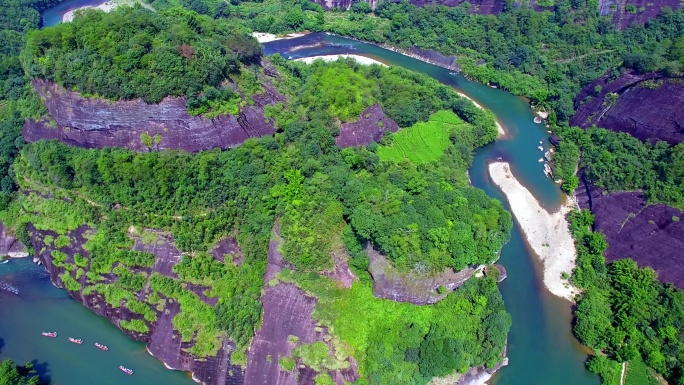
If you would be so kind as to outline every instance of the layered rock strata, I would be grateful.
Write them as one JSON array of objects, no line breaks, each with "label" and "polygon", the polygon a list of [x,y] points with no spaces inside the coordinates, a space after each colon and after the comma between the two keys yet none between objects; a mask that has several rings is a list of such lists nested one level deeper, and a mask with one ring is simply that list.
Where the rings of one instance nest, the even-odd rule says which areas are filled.
[{"label": "layered rock strata", "polygon": [[[319,325],[311,318],[318,299],[306,294],[294,284],[278,282],[276,276],[284,268],[293,268],[283,258],[279,250],[282,239],[279,234],[279,228],[277,224],[273,230],[268,253],[268,264],[265,279],[264,291],[261,299],[263,306],[263,318],[261,327],[257,332],[249,348],[247,366],[245,372],[245,384],[256,385],[284,385],[313,384],[317,372],[303,365],[297,365],[289,371],[282,367],[278,360],[284,357],[291,357],[293,349],[299,344],[307,344],[319,341],[327,344],[333,357],[335,349],[330,340],[327,328]],[[349,368],[329,372],[336,384],[356,381],[359,377],[355,360],[350,357]]]},{"label": "layered rock strata", "polygon": [[[198,358],[192,355],[187,351],[193,344],[184,342],[173,326],[173,319],[180,311],[180,304],[175,300],[166,298],[166,307],[157,311],[157,319],[154,323],[145,321],[150,331],[146,333],[133,332],[122,328],[123,332],[129,337],[147,344],[148,351],[172,369],[192,372],[194,380],[210,385],[240,385],[244,383],[243,372],[239,366],[230,364],[230,356],[235,347],[231,341],[223,341],[216,356]],[[68,256],[66,263],[74,264],[74,255],[77,253],[89,260],[91,255],[83,246],[96,230],[87,226],[81,226],[66,234],[71,240],[71,245],[57,249],[52,242],[46,241],[46,237],[57,238],[58,234],[53,231],[37,229],[29,223],[28,229],[36,255],[46,268],[54,285],[58,287],[63,287],[60,275],[67,273],[85,288],[87,278],[85,273],[77,279],[74,271],[68,272],[64,267],[55,265],[51,254],[52,250],[59,250]],[[181,253],[176,247],[172,237],[156,230],[145,230],[157,234],[157,240],[152,243],[144,243],[141,238],[134,236],[133,250],[153,253],[156,258],[153,268],[134,268],[130,270],[135,273],[145,272],[148,276],[153,272],[172,278],[178,278],[171,268],[180,260]],[[101,294],[84,294],[83,290],[69,291],[70,295],[97,314],[106,318],[119,327],[122,320],[143,319],[141,315],[130,311],[125,306],[115,307],[108,304]],[[188,284],[187,288],[199,296],[201,300],[213,306],[216,302],[216,298],[209,298],[203,293],[209,288]],[[149,283],[142,292],[135,294],[142,301],[148,295]],[[115,279],[114,274],[105,275],[105,284],[112,283]],[[91,265],[89,261],[86,271]]]},{"label": "layered rock strata", "polygon": [[263,111],[265,106],[286,100],[268,81],[263,84],[265,93],[253,95],[254,104],[241,107],[237,116],[228,114],[209,119],[202,116],[190,116],[186,110],[186,97],[167,97],[157,104],[144,103],[141,99],[113,101],[97,98],[84,98],[79,93],[67,90],[56,83],[42,79],[32,79],[32,85],[44,103],[52,120],[44,119],[39,121],[27,120],[21,132],[28,143],[43,139],[56,139],[70,145],[87,148],[122,147],[137,151],[180,149],[193,152],[215,148],[225,149],[237,146],[249,138],[271,135],[275,132],[273,121],[265,117]]},{"label": "layered rock strata", "polygon": [[576,113],[570,121],[570,125],[585,128],[594,125],[614,131],[628,133],[641,140],[662,140],[674,145],[684,140],[684,78],[668,78],[656,73],[641,74],[628,71],[611,80],[608,73],[587,86],[579,93],[575,100]]},{"label": "layered rock strata", "polygon": [[594,230],[604,233],[609,245],[605,255],[608,262],[629,257],[638,262],[639,266],[653,268],[662,282],[669,282],[684,290],[684,260],[682,252],[684,248],[684,212],[662,204],[648,205],[642,192],[624,192],[605,194],[603,190],[595,187],[585,180],[576,191],[577,201],[581,208],[591,210],[595,217]]}]

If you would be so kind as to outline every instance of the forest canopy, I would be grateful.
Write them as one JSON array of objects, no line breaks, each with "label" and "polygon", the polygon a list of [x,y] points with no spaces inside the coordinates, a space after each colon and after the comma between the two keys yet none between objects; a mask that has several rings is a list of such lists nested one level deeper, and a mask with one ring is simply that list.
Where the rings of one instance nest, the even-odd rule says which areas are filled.
[{"label": "forest canopy", "polygon": [[102,96],[113,100],[141,98],[148,102],[159,102],[166,96],[194,95],[206,86],[219,87],[229,76],[239,74],[241,66],[259,61],[262,46],[242,29],[228,23],[221,23],[195,13],[177,8],[159,12],[152,12],[139,6],[134,8],[123,7],[108,14],[96,11],[86,11],[72,22],[58,25],[29,33],[23,58],[23,64],[28,76],[48,79],[86,95]]}]

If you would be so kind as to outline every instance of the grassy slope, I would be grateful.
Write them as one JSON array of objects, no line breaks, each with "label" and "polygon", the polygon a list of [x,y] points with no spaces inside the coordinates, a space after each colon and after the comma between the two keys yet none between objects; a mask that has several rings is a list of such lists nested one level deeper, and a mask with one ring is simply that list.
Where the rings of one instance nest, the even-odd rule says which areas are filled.
[{"label": "grassy slope", "polygon": [[416,164],[424,164],[432,162],[440,158],[443,154],[449,143],[449,136],[452,131],[459,130],[464,128],[468,125],[452,112],[448,111],[439,111],[431,116],[428,122],[420,122],[408,128],[401,130],[393,135],[393,141],[390,145],[384,146],[379,146],[377,151],[378,155],[382,161],[392,161],[399,162],[402,160],[407,159]]}]

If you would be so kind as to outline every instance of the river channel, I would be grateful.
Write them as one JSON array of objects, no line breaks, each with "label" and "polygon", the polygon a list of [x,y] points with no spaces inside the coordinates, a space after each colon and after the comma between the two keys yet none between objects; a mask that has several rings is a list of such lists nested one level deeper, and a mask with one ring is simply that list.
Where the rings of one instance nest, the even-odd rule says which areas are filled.
[{"label": "river channel", "polygon": [[[0,290],[0,355],[20,363],[37,359],[39,372],[48,375],[55,384],[114,384],[124,381],[131,384],[187,384],[192,383],[187,373],[166,370],[160,362],[147,354],[143,344],[129,339],[107,320],[84,308],[64,291],[53,287],[43,269],[25,259],[0,265],[0,280],[11,283],[20,294]],[[506,267],[509,276],[500,286],[507,309],[513,320],[508,347],[509,365],[499,370],[491,382],[497,385],[598,385],[600,380],[585,369],[586,351],[571,334],[571,303],[551,295],[543,286],[541,268],[537,258],[527,245],[518,226],[514,224],[511,241],[502,248],[500,263]],[[470,172],[472,184],[508,206],[505,198],[487,176],[487,163],[499,158],[510,163],[513,174],[549,211],[558,208],[563,197],[558,188],[543,172],[543,164],[537,161],[543,155],[537,148],[541,139],[548,149],[548,134],[544,126],[533,122],[534,114],[524,99],[494,88],[471,81],[448,70],[376,46],[322,33],[316,33],[293,39],[265,43],[265,54],[279,53],[288,59],[331,54],[357,54],[426,74],[458,90],[493,112],[507,133],[506,137],[477,151]],[[65,2],[43,14],[44,25],[49,26],[59,21],[63,13],[78,6],[101,3],[101,1],[74,0]],[[136,368],[136,375],[129,377],[117,370],[118,364]],[[66,341],[67,334],[86,339],[82,347]],[[60,332],[60,338],[50,339],[39,336],[42,330]],[[91,345],[96,341],[108,344],[111,350],[103,353]]]}]

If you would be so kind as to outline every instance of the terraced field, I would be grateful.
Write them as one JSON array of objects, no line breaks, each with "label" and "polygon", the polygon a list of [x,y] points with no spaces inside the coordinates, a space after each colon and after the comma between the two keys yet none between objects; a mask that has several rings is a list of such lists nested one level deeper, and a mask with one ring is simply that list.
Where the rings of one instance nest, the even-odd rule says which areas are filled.
[{"label": "terraced field", "polygon": [[630,361],[627,366],[627,373],[626,373],[624,385],[660,385],[660,383],[652,374],[652,370],[648,368],[642,360],[638,359],[639,360]]},{"label": "terraced field", "polygon": [[451,111],[439,111],[431,116],[428,122],[420,122],[408,128],[399,131],[393,134],[393,140],[391,145],[383,146],[379,146],[377,151],[378,155],[382,161],[393,161],[398,162],[402,160],[407,159],[416,164],[424,164],[432,162],[440,158],[449,144],[449,139],[450,133],[467,127],[467,123],[462,120]]}]

